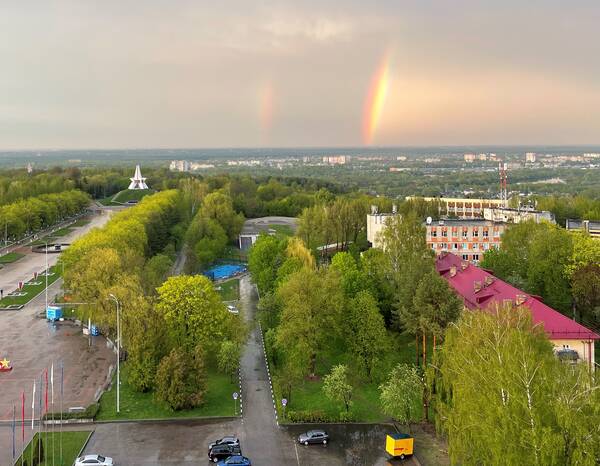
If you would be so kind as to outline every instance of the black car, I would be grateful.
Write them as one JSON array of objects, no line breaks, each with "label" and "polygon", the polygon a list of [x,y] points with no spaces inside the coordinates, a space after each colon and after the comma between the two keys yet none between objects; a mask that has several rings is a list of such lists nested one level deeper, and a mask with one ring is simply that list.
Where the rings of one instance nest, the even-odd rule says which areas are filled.
[{"label": "black car", "polygon": [[210,460],[216,463],[217,462],[235,455],[241,455],[241,450],[239,445],[227,444],[218,444],[211,447],[208,452],[208,456]]},{"label": "black car", "polygon": [[209,444],[209,451],[213,446],[218,445],[228,444],[231,445],[235,445],[239,446],[240,444],[239,440],[237,437],[233,436],[226,436],[222,438],[217,440],[216,441]]},{"label": "black car", "polygon": [[329,435],[325,431],[321,430],[312,430],[302,434],[298,438],[298,442],[305,445],[312,444],[327,444],[329,440]]}]

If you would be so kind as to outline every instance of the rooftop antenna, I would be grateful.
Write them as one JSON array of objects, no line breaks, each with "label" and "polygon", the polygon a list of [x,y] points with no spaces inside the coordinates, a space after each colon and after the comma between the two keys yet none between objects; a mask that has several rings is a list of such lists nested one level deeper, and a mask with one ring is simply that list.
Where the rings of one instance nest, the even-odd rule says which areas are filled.
[{"label": "rooftop antenna", "polygon": [[506,209],[508,198],[507,191],[508,177],[507,173],[508,169],[508,164],[505,162],[500,162],[499,165],[500,189],[500,198],[502,207]]}]

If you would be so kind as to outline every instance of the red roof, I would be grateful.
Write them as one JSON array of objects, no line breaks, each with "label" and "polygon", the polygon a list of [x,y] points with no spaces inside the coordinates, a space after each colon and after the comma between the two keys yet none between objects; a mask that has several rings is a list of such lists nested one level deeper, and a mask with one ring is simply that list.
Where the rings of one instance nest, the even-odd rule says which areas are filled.
[{"label": "red roof", "polygon": [[502,304],[506,301],[522,304],[530,309],[534,324],[542,324],[550,339],[596,340],[600,339],[599,335],[590,330],[543,303],[540,298],[526,293],[495,277],[490,273],[450,253],[438,255],[436,259],[436,269],[441,276],[445,278],[463,300],[466,307],[471,310],[485,308],[491,303]]}]

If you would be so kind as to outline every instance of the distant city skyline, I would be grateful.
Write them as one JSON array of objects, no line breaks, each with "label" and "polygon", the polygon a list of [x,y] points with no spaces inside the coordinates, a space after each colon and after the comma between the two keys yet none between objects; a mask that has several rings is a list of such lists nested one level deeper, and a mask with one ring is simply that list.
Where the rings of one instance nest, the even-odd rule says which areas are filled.
[{"label": "distant city skyline", "polygon": [[0,150],[54,149],[395,146],[530,145],[600,145],[600,44],[595,36],[600,4],[591,0],[518,2],[514,0],[492,2],[415,0],[406,2],[312,1],[246,2],[239,0],[207,4],[191,0],[147,0],[143,2],[61,0],[57,2],[33,2],[35,6],[13,3],[0,6]]}]

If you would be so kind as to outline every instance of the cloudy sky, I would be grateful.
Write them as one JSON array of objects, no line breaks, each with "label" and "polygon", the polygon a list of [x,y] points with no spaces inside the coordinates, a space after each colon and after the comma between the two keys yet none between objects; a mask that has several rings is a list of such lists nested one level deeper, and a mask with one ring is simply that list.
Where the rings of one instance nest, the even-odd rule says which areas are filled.
[{"label": "cloudy sky", "polygon": [[[295,1],[89,0],[23,1],[0,4],[0,149],[39,148],[208,147],[489,144],[600,144],[600,5],[598,1],[483,0]],[[376,109],[372,95],[379,95]]]}]

